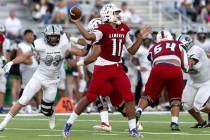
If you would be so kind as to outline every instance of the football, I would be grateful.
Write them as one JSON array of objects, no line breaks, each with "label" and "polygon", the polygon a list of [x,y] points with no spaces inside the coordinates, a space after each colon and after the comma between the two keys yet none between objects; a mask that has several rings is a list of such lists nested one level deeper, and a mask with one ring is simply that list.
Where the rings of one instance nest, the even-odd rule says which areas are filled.
[{"label": "football", "polygon": [[76,20],[80,18],[82,14],[81,9],[75,6],[71,8],[70,11],[70,15],[71,19]]}]

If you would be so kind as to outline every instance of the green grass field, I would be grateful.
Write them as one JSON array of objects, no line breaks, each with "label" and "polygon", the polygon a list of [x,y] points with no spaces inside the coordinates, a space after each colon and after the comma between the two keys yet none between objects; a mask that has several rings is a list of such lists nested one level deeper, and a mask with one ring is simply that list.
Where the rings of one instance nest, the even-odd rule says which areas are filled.
[{"label": "green grass field", "polygon": [[[183,131],[176,133],[170,131],[169,126],[170,118],[169,114],[148,114],[143,115],[142,120],[144,128],[143,134],[144,136],[143,140],[210,140],[210,128],[196,129],[189,128],[196,122],[187,114],[183,112],[180,116],[180,127]],[[0,133],[0,139],[9,140],[63,140],[62,134],[62,130],[65,122],[68,116],[62,116],[58,115],[56,119],[57,120],[56,129],[54,130],[48,130],[48,122],[46,117],[40,116],[16,117],[8,126],[6,130]],[[99,123],[99,115],[82,115],[75,123],[73,127],[72,136],[67,139],[78,140],[125,140],[138,139],[136,138],[132,138],[128,136],[127,127],[127,120],[120,115],[110,115],[110,120],[113,130],[113,131],[109,133],[97,132],[92,129],[92,125],[93,126]],[[0,120],[4,119],[0,116]]]}]

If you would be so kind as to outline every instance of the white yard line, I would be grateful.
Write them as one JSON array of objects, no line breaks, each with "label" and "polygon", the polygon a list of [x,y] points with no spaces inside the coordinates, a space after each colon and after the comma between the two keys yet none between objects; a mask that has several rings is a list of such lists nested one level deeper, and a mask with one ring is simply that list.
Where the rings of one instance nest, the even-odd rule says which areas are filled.
[{"label": "white yard line", "polygon": [[[202,136],[210,136],[210,134],[198,133],[183,133],[185,132],[179,133],[173,133],[175,132],[168,133],[160,132],[162,133],[152,132],[151,132],[146,131],[142,132],[142,134],[157,135],[184,135],[199,136],[197,135]],[[52,131],[61,132],[64,130],[58,130],[42,129],[34,129],[18,128],[6,128],[6,130],[10,130],[25,131]],[[110,133],[103,133],[105,135],[107,134],[110,135],[116,135],[120,134],[124,133],[122,134],[127,134],[128,132],[117,131],[113,131]],[[72,130],[72,132],[90,132],[96,134],[96,131],[86,130]],[[44,136],[42,137],[47,136],[45,137],[50,136],[52,136],[50,135],[37,135],[40,136]],[[62,135],[51,135],[53,136],[60,136]],[[102,134],[102,133],[98,133],[99,135]]]},{"label": "white yard line", "polygon": [[[48,121],[48,119],[42,118],[38,119],[37,117],[37,119],[31,118],[14,118],[14,120],[27,121]],[[167,121],[140,121],[143,123],[153,123],[160,124],[162,123],[167,124],[171,122]],[[80,122],[100,122],[99,118],[98,120],[93,119],[91,120],[87,120],[79,119],[75,121]],[[127,123],[127,121],[125,120],[110,120],[110,122],[117,123]],[[193,121],[191,122],[178,122],[181,124],[191,124],[196,122]],[[68,119],[56,119],[56,121],[65,121]]]},{"label": "white yard line", "polygon": [[[143,114],[148,115],[159,115],[170,114],[170,112],[166,111],[160,112],[156,111],[158,112],[143,112]],[[33,114],[18,114],[17,116],[27,117],[42,116],[44,115],[40,113],[35,113]],[[56,113],[56,116],[68,116],[72,113]],[[86,115],[88,116],[95,115],[99,115],[99,113],[82,113],[82,115]],[[122,113],[116,112],[112,113],[109,113],[109,115],[119,115]],[[6,116],[6,114],[0,114],[0,117],[2,117]],[[180,114],[182,115],[183,114],[189,114],[186,112],[181,112]]]}]

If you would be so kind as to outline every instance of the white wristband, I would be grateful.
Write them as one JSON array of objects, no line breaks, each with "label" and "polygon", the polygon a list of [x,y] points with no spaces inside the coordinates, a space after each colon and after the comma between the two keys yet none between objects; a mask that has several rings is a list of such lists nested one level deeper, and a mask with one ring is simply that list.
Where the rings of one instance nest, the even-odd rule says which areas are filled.
[{"label": "white wristband", "polygon": [[75,43],[77,43],[79,39],[80,38],[74,37],[70,37],[70,41],[71,41]]},{"label": "white wristband", "polygon": [[77,66],[84,66],[84,60],[80,60],[77,62]]}]

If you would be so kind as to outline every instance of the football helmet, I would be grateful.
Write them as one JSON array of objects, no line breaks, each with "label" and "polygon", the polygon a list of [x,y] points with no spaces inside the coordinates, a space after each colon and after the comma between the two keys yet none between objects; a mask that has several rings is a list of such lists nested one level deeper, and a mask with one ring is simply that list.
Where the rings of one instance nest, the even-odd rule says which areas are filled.
[{"label": "football helmet", "polygon": [[109,4],[104,5],[101,10],[100,13],[101,18],[103,21],[104,22],[110,22],[114,23],[118,25],[121,24],[122,20],[121,11],[121,9],[116,6],[116,5],[112,3],[107,3]]},{"label": "football helmet", "polygon": [[197,30],[197,33],[202,33],[206,34],[208,32],[206,27],[202,26],[199,26]]},{"label": "football helmet", "polygon": [[60,37],[63,31],[61,26],[60,25],[56,25],[52,24],[53,25],[48,25],[45,27],[44,34],[46,42],[51,46],[56,46],[60,41]]},{"label": "football helmet", "polygon": [[183,48],[187,51],[193,46],[193,41],[191,37],[188,35],[182,34],[176,39],[179,41],[183,44]]},{"label": "football helmet", "polygon": [[166,30],[161,30],[163,31],[158,32],[157,37],[157,42],[171,40],[173,40],[173,36],[171,35],[170,31]]},{"label": "football helmet", "polygon": [[102,24],[102,19],[100,18],[95,18],[91,20],[88,24],[87,28],[88,32],[91,32],[98,27],[99,24]]},{"label": "football helmet", "polygon": [[202,42],[204,42],[206,40],[207,36],[207,32],[208,32],[206,27],[203,26],[199,26],[197,32],[197,39]]}]

